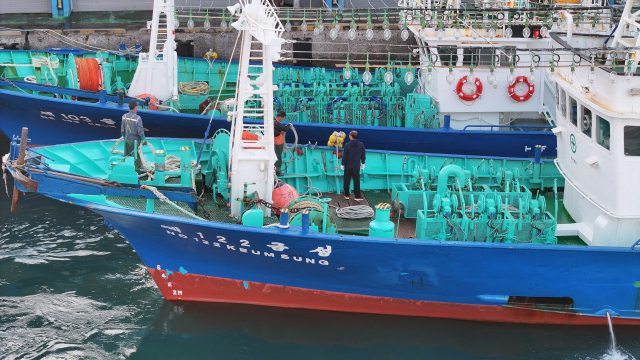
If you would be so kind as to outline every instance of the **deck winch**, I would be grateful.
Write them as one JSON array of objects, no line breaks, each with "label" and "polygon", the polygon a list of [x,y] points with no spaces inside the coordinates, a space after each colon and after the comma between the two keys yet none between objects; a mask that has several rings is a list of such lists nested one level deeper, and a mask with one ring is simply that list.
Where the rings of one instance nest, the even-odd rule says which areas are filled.
[{"label": "deck winch", "polygon": [[[454,165],[449,165],[442,168],[438,175],[436,189],[429,183],[423,190],[417,184],[394,184],[394,196],[408,206],[405,216],[410,217],[415,214],[416,221],[416,239],[454,240],[459,241],[555,243],[556,219],[546,209],[545,198],[540,195],[535,199],[527,187],[520,184],[514,175],[517,171],[504,171],[501,167],[492,184],[477,185],[472,176],[465,181],[465,173],[461,168]],[[449,175],[455,175],[455,182],[448,183]],[[417,201],[422,196],[422,204]]]},{"label": "deck winch", "polygon": [[309,83],[298,74],[294,74],[295,69],[278,68],[275,75],[279,90],[274,95],[274,109],[287,111],[286,121],[309,122],[317,123],[422,128],[440,128],[436,110],[429,95],[417,94],[408,94],[409,90],[399,86],[403,83],[399,72],[390,85],[384,81],[385,69],[378,68],[369,85],[359,81],[345,81],[337,72],[327,72],[322,68],[314,68]]}]

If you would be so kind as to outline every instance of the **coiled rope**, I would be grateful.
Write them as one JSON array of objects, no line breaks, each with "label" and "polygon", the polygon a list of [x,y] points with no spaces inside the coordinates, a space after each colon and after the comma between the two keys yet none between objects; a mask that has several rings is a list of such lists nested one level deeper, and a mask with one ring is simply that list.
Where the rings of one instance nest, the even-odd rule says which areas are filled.
[{"label": "coiled rope", "polygon": [[335,211],[338,217],[346,219],[355,219],[372,218],[374,215],[374,210],[370,206],[366,205],[359,205],[355,206],[352,206],[340,208]]},{"label": "coiled rope", "polygon": [[181,94],[188,95],[209,95],[209,85],[207,82],[199,81],[193,81],[191,82],[179,83],[179,90]]},{"label": "coiled rope", "polygon": [[[58,80],[56,75],[53,69],[59,68],[60,61],[57,59],[53,61],[48,57],[40,56],[42,57],[33,58],[31,64],[18,64],[6,63],[0,64],[0,66],[5,67],[40,67],[44,66],[48,67],[53,77],[54,81],[53,85],[58,86]],[[32,82],[35,83],[35,76],[27,76],[24,80],[28,82]]]}]

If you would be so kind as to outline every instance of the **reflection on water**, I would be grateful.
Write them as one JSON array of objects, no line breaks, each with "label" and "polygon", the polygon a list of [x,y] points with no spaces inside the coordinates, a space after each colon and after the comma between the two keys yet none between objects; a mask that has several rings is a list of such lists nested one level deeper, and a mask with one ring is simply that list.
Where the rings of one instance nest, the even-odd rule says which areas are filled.
[{"label": "reflection on water", "polygon": [[285,359],[640,359],[640,329],[633,327],[614,327],[617,340],[617,352],[612,352],[608,326],[576,327],[480,323],[437,319],[371,315],[261,307],[245,305],[168,302],[164,301],[137,255],[120,235],[103,225],[102,218],[84,209],[31,194],[21,196],[17,215],[9,213],[10,201],[1,190],[0,195],[0,359]]}]

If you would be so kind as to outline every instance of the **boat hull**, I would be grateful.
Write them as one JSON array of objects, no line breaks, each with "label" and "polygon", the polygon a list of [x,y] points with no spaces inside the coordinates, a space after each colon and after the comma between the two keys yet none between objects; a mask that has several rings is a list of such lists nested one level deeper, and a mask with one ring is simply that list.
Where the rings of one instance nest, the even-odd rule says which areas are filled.
[{"label": "boat hull", "polygon": [[605,324],[607,311],[617,324],[640,324],[640,298],[636,282],[640,274],[640,253],[628,248],[429,241],[421,240],[369,238],[356,236],[321,234],[299,229],[269,229],[185,219],[109,207],[65,196],[57,198],[90,208],[101,215],[130,242],[150,272],[163,295],[167,300],[225,302],[351,312],[435,317],[502,322],[560,324]]},{"label": "boat hull", "polygon": [[[465,155],[533,158],[535,146],[540,145],[544,146],[543,157],[556,157],[556,138],[551,131],[489,131],[467,130],[437,130],[390,127],[358,126],[333,124],[294,123],[299,139],[299,143],[324,145],[334,131],[344,131],[357,130],[362,141],[368,148],[382,150],[427,153],[447,153]],[[119,135],[121,118],[129,109],[110,103],[102,104],[60,99],[0,89],[0,130],[10,137],[20,134],[22,127],[39,130],[32,132],[30,145],[55,145],[64,143],[111,139]],[[211,117],[189,114],[179,114],[161,111],[139,110],[148,137],[192,138],[203,138]],[[214,117],[211,121],[210,135],[222,128],[229,130],[230,124],[227,119]],[[289,133],[286,141],[293,142],[293,135]]]}]

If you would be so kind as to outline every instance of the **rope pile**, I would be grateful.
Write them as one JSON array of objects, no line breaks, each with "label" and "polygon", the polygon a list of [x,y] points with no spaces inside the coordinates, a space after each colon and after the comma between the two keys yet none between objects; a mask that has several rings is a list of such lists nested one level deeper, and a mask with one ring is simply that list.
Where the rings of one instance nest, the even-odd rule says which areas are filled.
[{"label": "rope pile", "polygon": [[82,90],[95,91],[99,91],[102,86],[102,75],[100,67],[96,59],[94,58],[75,58],[78,80],[79,88]]},{"label": "rope pile", "polygon": [[346,219],[357,219],[372,218],[374,215],[374,210],[370,206],[366,205],[359,205],[355,206],[352,206],[340,208],[335,211],[338,217]]},{"label": "rope pile", "polygon": [[208,82],[198,81],[191,81],[193,82],[180,83],[179,88],[180,93],[187,95],[195,95],[193,96],[202,95],[209,95],[209,86]]},{"label": "rope pile", "polygon": [[[18,64],[6,63],[0,64],[0,66],[7,67],[40,67],[45,66],[49,68],[50,72],[53,77],[54,82],[55,83],[51,84],[48,79],[48,72],[44,72],[46,83],[56,86],[58,85],[58,80],[56,75],[53,69],[59,68],[60,63],[59,58],[53,61],[48,57],[41,56],[33,58],[31,64]],[[24,81],[32,83],[37,83],[36,77],[35,75],[25,76]]]}]

